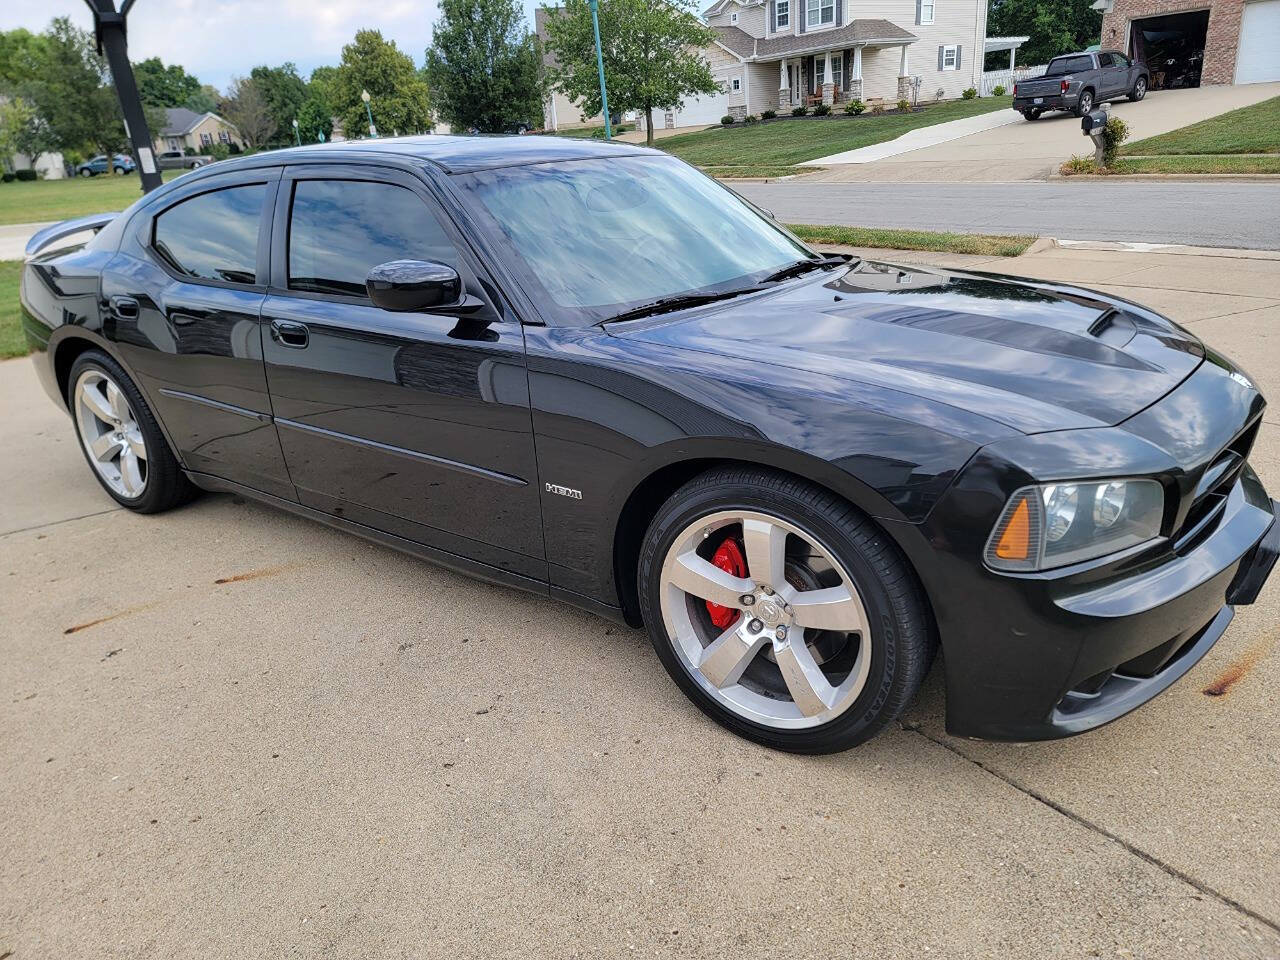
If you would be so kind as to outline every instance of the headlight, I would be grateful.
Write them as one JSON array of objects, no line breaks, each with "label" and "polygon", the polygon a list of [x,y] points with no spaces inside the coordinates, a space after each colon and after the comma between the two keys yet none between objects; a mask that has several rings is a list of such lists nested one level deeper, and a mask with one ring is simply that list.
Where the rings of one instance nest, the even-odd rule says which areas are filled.
[{"label": "headlight", "polygon": [[986,563],[994,569],[1013,571],[1043,570],[1097,558],[1158,538],[1164,511],[1163,489],[1157,481],[1144,479],[1036,485],[1019,489],[1009,500],[988,541],[985,552]]}]

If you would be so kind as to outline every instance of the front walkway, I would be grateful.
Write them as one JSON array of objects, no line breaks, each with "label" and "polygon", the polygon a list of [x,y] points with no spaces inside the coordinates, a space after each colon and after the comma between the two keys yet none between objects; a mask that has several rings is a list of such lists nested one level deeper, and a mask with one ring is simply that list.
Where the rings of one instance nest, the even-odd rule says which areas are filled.
[{"label": "front walkway", "polygon": [[[987,115],[994,121],[1004,116],[1006,123],[926,143],[907,138],[972,121],[955,121],[913,131],[900,138],[867,150],[884,148],[890,151],[879,157],[844,159],[829,157],[812,162],[829,168],[806,179],[833,181],[938,182],[1043,180],[1054,174],[1060,164],[1074,154],[1091,153],[1092,147],[1074,115],[1055,113],[1029,123],[1011,109]],[[1156,135],[1280,95],[1280,83],[1209,87],[1153,92],[1140,102],[1117,101],[1110,109],[1129,124],[1131,141]]]}]

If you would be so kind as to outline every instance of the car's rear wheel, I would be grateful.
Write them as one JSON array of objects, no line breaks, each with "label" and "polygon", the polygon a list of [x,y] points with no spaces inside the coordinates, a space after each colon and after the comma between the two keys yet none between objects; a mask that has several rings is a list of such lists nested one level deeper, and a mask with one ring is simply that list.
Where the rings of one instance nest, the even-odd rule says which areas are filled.
[{"label": "car's rear wheel", "polygon": [[1094,103],[1094,96],[1091,90],[1086,89],[1082,92],[1078,101],[1076,112],[1077,116],[1083,117],[1092,111]]},{"label": "car's rear wheel", "polygon": [[119,175],[125,175],[126,171],[123,166],[117,166],[119,165],[113,167],[114,174]]},{"label": "car's rear wheel", "polygon": [[92,349],[77,358],[70,371],[68,403],[84,455],[99,483],[118,503],[140,513],[156,513],[189,500],[195,491],[171,452],[154,417],[133,382],[110,356]]},{"label": "car's rear wheel", "polygon": [[1147,89],[1147,81],[1145,77],[1139,77],[1135,82],[1133,90],[1129,95],[1129,100],[1134,102],[1141,101],[1145,96]]},{"label": "car's rear wheel", "polygon": [[842,499],[797,478],[757,468],[724,468],[701,475],[676,492],[653,519],[641,549],[638,581],[643,615],[654,648],[673,679],[703,711],[735,733],[772,747],[795,752],[822,753],[846,749],[866,740],[900,715],[918,688],[936,648],[923,591],[901,553],[870,520]]}]

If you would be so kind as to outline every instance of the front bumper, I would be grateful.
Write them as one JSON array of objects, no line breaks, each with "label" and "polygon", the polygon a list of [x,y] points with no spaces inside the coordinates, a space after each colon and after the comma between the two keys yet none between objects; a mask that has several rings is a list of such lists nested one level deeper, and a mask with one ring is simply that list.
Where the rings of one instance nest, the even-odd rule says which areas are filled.
[{"label": "front bumper", "polygon": [[1033,576],[1008,578],[1011,590],[986,605],[987,642],[962,650],[944,648],[948,680],[947,727],[952,734],[990,739],[1025,741],[1059,738],[1088,731],[1116,719],[1152,699],[1190,670],[1225,632],[1237,605],[1253,602],[1272,571],[1280,551],[1279,503],[1268,498],[1256,477],[1247,467],[1227,497],[1220,517],[1211,533],[1156,565],[1134,564],[1133,570],[1084,585],[1077,576]]}]

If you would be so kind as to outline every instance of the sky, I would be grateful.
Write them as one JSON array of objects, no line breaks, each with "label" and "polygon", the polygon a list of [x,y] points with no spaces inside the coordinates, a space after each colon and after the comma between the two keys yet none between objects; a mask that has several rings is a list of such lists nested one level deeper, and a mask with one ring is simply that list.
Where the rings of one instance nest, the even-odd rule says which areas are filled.
[{"label": "sky", "polygon": [[[260,64],[277,65],[293,60],[305,78],[315,66],[339,63],[342,47],[351,41],[357,28],[377,28],[421,67],[438,11],[436,0],[137,0],[129,15],[129,55],[134,62],[158,55],[165,64],[179,63],[201,80],[224,91],[230,79]],[[90,29],[93,21],[84,0],[0,0],[0,29],[23,27],[39,33],[54,16],[67,15],[81,28]],[[534,0],[523,0],[526,16],[531,27]]]}]

